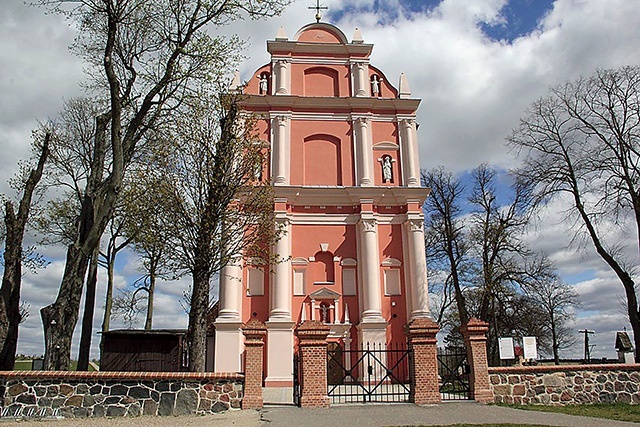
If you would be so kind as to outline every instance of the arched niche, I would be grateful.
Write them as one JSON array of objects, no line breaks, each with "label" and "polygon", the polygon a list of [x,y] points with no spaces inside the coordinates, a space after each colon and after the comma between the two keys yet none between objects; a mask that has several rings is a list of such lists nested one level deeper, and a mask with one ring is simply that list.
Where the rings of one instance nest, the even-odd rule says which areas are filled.
[{"label": "arched niche", "polygon": [[313,270],[314,284],[322,283],[331,284],[335,282],[334,261],[334,257],[332,253],[327,251],[321,251],[316,253],[314,257],[315,261],[314,263]]},{"label": "arched niche", "polygon": [[304,96],[311,97],[339,97],[339,78],[338,71],[334,69],[326,67],[312,67],[304,70]]},{"label": "arched niche", "polygon": [[341,142],[339,138],[330,135],[322,134],[316,134],[305,138],[303,143],[304,157],[304,185],[313,185],[336,186],[342,185],[341,154]]}]

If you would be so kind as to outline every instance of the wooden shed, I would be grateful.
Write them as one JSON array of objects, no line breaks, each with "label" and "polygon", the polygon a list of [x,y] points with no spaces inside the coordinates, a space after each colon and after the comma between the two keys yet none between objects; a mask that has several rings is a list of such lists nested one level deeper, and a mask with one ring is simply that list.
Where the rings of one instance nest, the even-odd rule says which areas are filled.
[{"label": "wooden shed", "polygon": [[160,329],[158,330],[113,330],[102,334],[102,342],[103,346],[100,369],[106,371],[174,372],[188,370],[188,344],[186,336],[187,331],[183,329]]}]

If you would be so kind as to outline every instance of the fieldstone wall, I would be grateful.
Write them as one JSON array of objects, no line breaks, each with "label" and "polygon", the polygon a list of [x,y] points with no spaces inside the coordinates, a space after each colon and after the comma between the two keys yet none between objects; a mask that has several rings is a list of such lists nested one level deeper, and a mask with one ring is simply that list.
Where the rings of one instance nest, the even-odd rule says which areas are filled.
[{"label": "fieldstone wall", "polygon": [[14,371],[10,372],[0,372],[0,391],[2,395],[2,417],[8,418],[61,416],[71,418],[100,417],[115,417],[149,415],[170,416],[215,413],[233,409],[240,409],[243,395],[244,377],[240,374],[184,373],[91,372]]},{"label": "fieldstone wall", "polygon": [[520,404],[526,405],[533,404],[558,405],[623,402],[635,404],[640,404],[640,365],[613,364],[609,365],[536,366],[527,367],[489,368],[491,386],[495,403]]}]

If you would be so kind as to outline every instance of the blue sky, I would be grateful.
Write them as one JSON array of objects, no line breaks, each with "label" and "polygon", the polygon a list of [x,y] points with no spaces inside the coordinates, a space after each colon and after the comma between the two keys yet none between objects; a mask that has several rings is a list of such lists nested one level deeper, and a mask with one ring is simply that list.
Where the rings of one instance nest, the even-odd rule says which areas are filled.
[{"label": "blue sky", "polygon": [[[630,0],[428,0],[322,0],[329,9],[322,20],[337,25],[350,38],[358,26],[366,42],[375,45],[371,61],[396,85],[401,71],[406,73],[413,96],[423,100],[418,113],[421,168],[429,169],[440,165],[463,175],[483,161],[501,170],[518,164],[503,142],[531,102],[546,93],[549,87],[592,73],[597,69],[640,64],[640,8]],[[56,115],[64,99],[82,94],[83,65],[68,49],[76,34],[60,17],[44,14],[41,9],[26,6],[22,0],[4,0],[0,13],[0,151],[0,193],[11,193],[5,182],[15,172],[18,159],[27,157],[30,131],[41,121]],[[569,247],[570,236],[560,213],[567,207],[560,200],[543,213],[538,229],[530,235],[531,244],[551,255],[564,279],[575,286],[585,303],[578,327],[596,330],[594,356],[613,356],[613,331],[622,329],[627,321],[620,309],[621,286],[589,246]],[[299,28],[314,20],[313,0],[296,0],[281,16],[265,21],[241,21],[220,30],[249,40],[245,61],[239,68],[244,79],[260,66],[269,62],[265,40],[274,38],[281,25],[291,39]],[[37,310],[54,300],[63,268],[64,248],[42,248],[53,264],[36,275],[25,274],[23,297],[31,306],[31,316],[22,327],[19,351],[30,354],[42,353],[42,331]],[[188,321],[178,302],[189,279],[160,286],[154,323],[156,327],[185,327]],[[116,278],[118,287],[126,286],[138,275],[134,258],[121,258]],[[102,275],[94,324],[100,326],[104,292]],[[636,247],[627,235],[612,236],[632,249]]]}]

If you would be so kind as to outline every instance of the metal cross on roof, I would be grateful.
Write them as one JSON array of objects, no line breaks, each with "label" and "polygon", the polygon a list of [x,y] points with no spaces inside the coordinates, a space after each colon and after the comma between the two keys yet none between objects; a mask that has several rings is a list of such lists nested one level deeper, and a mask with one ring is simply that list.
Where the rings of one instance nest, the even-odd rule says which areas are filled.
[{"label": "metal cross on roof", "polygon": [[320,5],[320,0],[316,0],[316,6],[309,7],[308,9],[312,10],[316,9],[316,13],[315,17],[318,23],[320,22],[322,16],[321,15],[320,11],[322,10],[326,10],[329,8],[328,7]]}]

